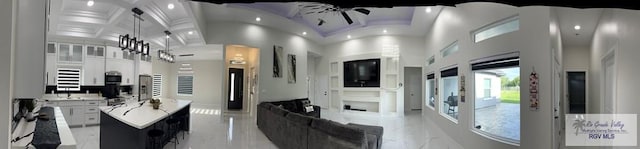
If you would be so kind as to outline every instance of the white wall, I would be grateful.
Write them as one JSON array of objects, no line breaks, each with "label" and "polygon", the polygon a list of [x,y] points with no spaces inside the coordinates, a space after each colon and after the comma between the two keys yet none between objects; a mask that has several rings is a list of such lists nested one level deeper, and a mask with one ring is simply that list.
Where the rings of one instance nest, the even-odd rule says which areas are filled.
[{"label": "white wall", "polygon": [[318,65],[317,72],[319,74],[328,75],[329,71],[329,63],[331,59],[342,57],[367,54],[381,54],[383,45],[399,45],[400,53],[401,68],[405,66],[410,67],[419,67],[426,63],[426,57],[422,55],[426,52],[424,50],[423,37],[398,36],[394,35],[385,35],[383,36],[375,36],[353,39],[326,46],[323,56],[320,60]]},{"label": "white wall", "polygon": [[640,85],[640,80],[637,75],[640,74],[639,60],[640,52],[639,48],[640,31],[638,27],[640,24],[640,12],[633,10],[608,9],[604,10],[596,29],[591,48],[590,69],[589,77],[590,77],[589,113],[598,113],[600,109],[601,101],[606,100],[613,100],[611,99],[601,99],[600,95],[600,91],[602,87],[600,78],[602,74],[601,68],[602,66],[601,61],[606,52],[615,47],[615,65],[616,69],[615,80],[616,78],[615,99],[616,113],[640,113],[637,107],[640,103],[637,96],[637,89]]},{"label": "white wall", "polygon": [[170,92],[176,99],[180,99],[193,100],[194,103],[205,104],[215,104],[217,105],[221,103],[220,95],[222,94],[222,89],[220,85],[222,83],[223,77],[220,72],[223,68],[223,60],[200,60],[196,61],[182,61],[174,63],[172,67],[171,71],[177,72],[183,63],[190,63],[193,70],[193,74],[184,74],[187,75],[193,75],[193,96],[183,96],[177,95],[177,77],[183,74],[176,73],[171,78]]},{"label": "white wall", "polygon": [[16,50],[14,54],[15,66],[13,73],[14,73],[14,98],[40,98],[44,94],[45,84],[45,70],[45,55],[46,33],[45,29],[46,25],[46,11],[47,1],[18,1],[18,13],[16,25]]},{"label": "white wall", "polygon": [[[221,71],[223,66],[223,60],[208,60],[186,61],[181,61],[173,63],[169,63],[153,59],[152,63],[153,67],[153,74],[160,74],[163,76],[162,95],[163,98],[173,98],[178,99],[193,100],[194,103],[219,105],[221,103],[222,87],[221,85],[223,78]],[[179,69],[183,63],[190,63],[194,73],[189,75],[194,75],[193,96],[177,96],[177,78]]]},{"label": "white wall", "polygon": [[[311,41],[300,36],[282,32],[274,29],[258,25],[233,22],[207,22],[206,43],[212,43],[229,45],[231,44],[244,45],[260,49],[260,59],[259,84],[260,92],[259,101],[275,101],[288,99],[303,98],[307,98],[307,84],[303,77],[307,75],[307,52],[311,51],[315,53],[322,53],[322,47]],[[282,46],[284,49],[284,55],[289,54],[295,54],[297,59],[297,66],[296,73],[298,77],[296,84],[288,84],[286,72],[282,78],[272,78],[273,48],[274,45]],[[287,69],[286,63],[282,65]],[[270,86],[277,86],[277,88],[269,87]],[[267,86],[260,86],[261,85],[269,85]]]},{"label": "white wall", "polygon": [[568,47],[564,49],[563,59],[564,63],[564,68],[567,69],[585,69],[585,70],[589,69],[590,65],[590,60],[591,56],[590,55],[591,51],[590,48],[570,47]]},{"label": "white wall", "polygon": [[164,98],[175,98],[175,94],[170,94],[170,86],[173,86],[172,80],[177,72],[172,71],[172,64],[167,62],[161,61],[157,59],[152,59],[152,75],[160,74],[163,78],[162,82],[162,86],[161,97]]},{"label": "white wall", "polygon": [[[519,147],[496,141],[485,137],[471,131],[473,122],[471,99],[459,105],[460,114],[458,124],[454,123],[432,110],[424,110],[423,114],[427,119],[431,120],[449,136],[458,142],[464,148],[490,149],[495,148],[514,148],[529,149],[552,148],[552,103],[544,99],[551,99],[551,82],[549,75],[551,71],[551,47],[557,47],[552,44],[550,33],[550,7],[516,7],[491,3],[466,3],[452,7],[446,7],[440,14],[426,35],[426,58],[435,55],[436,61],[433,65],[426,66],[423,72],[436,72],[436,78],[440,77],[439,68],[457,64],[460,75],[470,76],[469,60],[510,52],[520,51],[520,58],[521,76],[528,77],[534,67],[540,78],[539,109],[535,111],[529,110],[529,103],[527,98],[522,98],[521,111],[521,139]],[[472,31],[496,21],[516,15],[518,13],[520,20],[520,30],[492,38],[475,44],[470,36]],[[445,58],[440,55],[439,51],[454,42],[458,41],[460,50]],[[529,97],[528,87],[522,87],[521,92],[521,97]],[[466,88],[473,86],[471,77],[466,77]],[[466,98],[474,96],[473,90],[467,89]],[[529,80],[524,78],[521,82],[521,86],[528,86]],[[435,107],[437,111],[442,107]],[[560,45],[557,41],[553,44]]]},{"label": "white wall", "polygon": [[11,126],[12,101],[13,93],[12,89],[13,83],[13,55],[15,43],[14,42],[14,30],[13,30],[15,21],[16,9],[17,0],[13,0],[11,1],[5,1],[0,7],[0,21],[0,31],[0,69],[4,70],[0,72],[0,109],[0,113],[4,120],[0,120],[0,140],[6,140],[4,141],[0,141],[0,148],[10,148],[9,143],[10,138]]}]

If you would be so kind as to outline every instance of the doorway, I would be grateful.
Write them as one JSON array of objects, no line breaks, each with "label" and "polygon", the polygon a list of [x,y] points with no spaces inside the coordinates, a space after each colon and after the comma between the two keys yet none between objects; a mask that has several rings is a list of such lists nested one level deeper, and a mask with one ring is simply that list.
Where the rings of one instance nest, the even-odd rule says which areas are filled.
[{"label": "doorway", "polygon": [[421,98],[422,94],[422,68],[420,67],[405,67],[404,70],[404,78],[405,90],[404,94],[405,100],[405,111],[420,110],[422,110],[422,102]]},{"label": "doorway", "polygon": [[229,77],[228,86],[229,90],[228,95],[228,102],[227,100],[229,110],[241,110],[243,107],[243,88],[244,80],[243,82],[244,71],[243,69],[235,68],[229,68],[229,74],[228,79]]},{"label": "doorway", "polygon": [[587,75],[586,71],[566,71],[566,88],[567,104],[568,114],[586,114],[587,110],[587,92],[586,94],[587,88]]},{"label": "doorway", "polygon": [[224,51],[225,59],[224,57],[225,65],[223,71],[221,72],[224,79],[221,83],[223,90],[220,98],[223,99],[221,104],[223,112],[255,113],[259,100],[259,87],[260,65],[259,61],[260,53],[260,49],[242,45],[226,45]]}]

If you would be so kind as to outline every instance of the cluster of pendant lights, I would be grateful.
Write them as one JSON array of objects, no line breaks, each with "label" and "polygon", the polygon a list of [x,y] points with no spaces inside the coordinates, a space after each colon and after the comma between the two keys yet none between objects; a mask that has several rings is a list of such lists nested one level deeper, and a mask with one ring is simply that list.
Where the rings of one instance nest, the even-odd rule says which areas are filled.
[{"label": "cluster of pendant lights", "polygon": [[[124,51],[128,51],[137,54],[141,54],[146,57],[150,57],[150,47],[149,43],[145,43],[144,40],[141,40],[140,27],[141,21],[145,21],[140,17],[144,12],[137,8],[133,8],[132,11],[134,14],[134,24],[133,37],[129,34],[119,36],[119,47]],[[170,63],[174,63],[175,55],[171,54],[169,48],[169,39],[171,32],[167,31],[164,31],[167,37],[166,42],[166,50],[158,50],[158,55],[159,59]]]},{"label": "cluster of pendant lights", "polygon": [[[141,40],[140,27],[141,22],[144,21],[141,17],[141,16],[144,12],[141,10],[137,8],[133,8],[132,11],[134,14],[134,25],[133,36],[132,36],[128,34],[119,36],[119,46],[123,51],[127,50],[132,53],[138,54],[142,54],[144,56],[151,56],[149,55],[150,51],[150,48],[149,43],[145,43],[144,40]],[[136,33],[137,30],[137,35]]]},{"label": "cluster of pendant lights", "polygon": [[175,55],[170,53],[169,44],[169,40],[171,32],[167,31],[164,31],[166,35],[166,46],[165,50],[160,50],[158,51],[158,55],[159,59],[170,63],[174,63],[175,57]]}]

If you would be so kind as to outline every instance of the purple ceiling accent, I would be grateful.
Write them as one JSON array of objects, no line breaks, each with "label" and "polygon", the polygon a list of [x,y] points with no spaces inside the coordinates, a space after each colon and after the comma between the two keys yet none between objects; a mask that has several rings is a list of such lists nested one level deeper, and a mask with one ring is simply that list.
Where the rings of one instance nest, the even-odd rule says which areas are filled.
[{"label": "purple ceiling accent", "polygon": [[[353,15],[352,17],[354,21],[353,24],[340,26],[340,27],[333,29],[326,30],[317,25],[318,22],[305,20],[302,15],[298,14],[288,18],[289,9],[291,9],[289,3],[235,3],[233,4],[228,4],[234,7],[238,7],[250,9],[255,9],[263,11],[277,15],[282,17],[287,18],[297,23],[303,24],[312,29],[318,33],[323,37],[327,37],[351,30],[370,26],[385,25],[405,25],[410,26],[413,18],[413,13],[415,8],[411,7],[409,9],[405,10],[405,14],[401,14],[400,17],[396,16],[385,18],[373,18],[365,16],[367,23],[366,25],[362,25]],[[339,15],[331,16],[332,17],[338,17],[343,18]]]}]

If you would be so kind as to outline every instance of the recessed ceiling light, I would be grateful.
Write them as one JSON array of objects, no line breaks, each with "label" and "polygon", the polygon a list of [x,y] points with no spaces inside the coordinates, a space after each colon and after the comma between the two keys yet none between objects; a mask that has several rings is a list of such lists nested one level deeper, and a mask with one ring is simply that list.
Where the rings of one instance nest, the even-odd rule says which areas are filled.
[{"label": "recessed ceiling light", "polygon": [[260,17],[256,17],[256,19],[255,20],[259,22],[261,21],[261,18]]},{"label": "recessed ceiling light", "polygon": [[175,7],[173,3],[169,3],[168,5],[168,9],[172,10],[172,9],[176,8]]},{"label": "recessed ceiling light", "polygon": [[432,11],[431,7],[427,7],[425,10],[426,13],[430,13]]},{"label": "recessed ceiling light", "polygon": [[303,35],[306,35],[308,33],[306,32],[302,32]]},{"label": "recessed ceiling light", "polygon": [[95,2],[93,0],[89,0],[87,3],[87,6],[93,6]]},{"label": "recessed ceiling light", "polygon": [[581,26],[579,25],[575,25],[574,28],[576,30],[580,30],[581,28]]},{"label": "recessed ceiling light", "polygon": [[188,34],[191,35],[193,34],[193,31],[189,31]]},{"label": "recessed ceiling light", "polygon": [[383,33],[387,33],[387,30],[385,29],[384,28]]},{"label": "recessed ceiling light", "polygon": [[348,35],[347,38],[350,39],[351,39],[351,35]]}]

